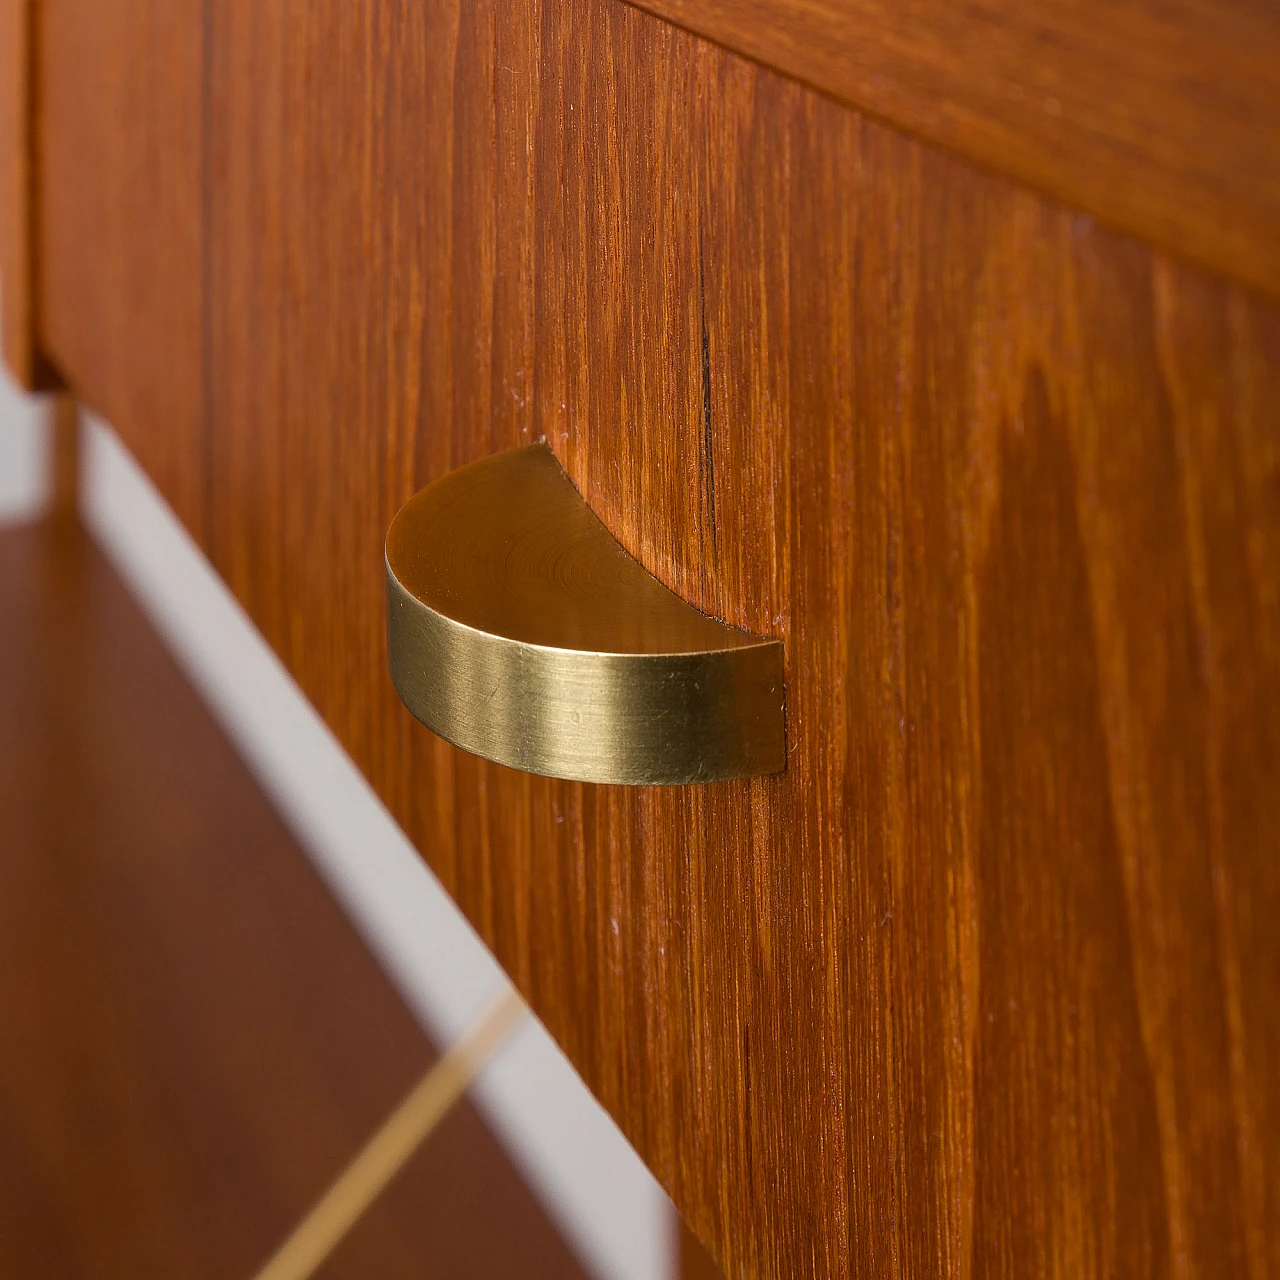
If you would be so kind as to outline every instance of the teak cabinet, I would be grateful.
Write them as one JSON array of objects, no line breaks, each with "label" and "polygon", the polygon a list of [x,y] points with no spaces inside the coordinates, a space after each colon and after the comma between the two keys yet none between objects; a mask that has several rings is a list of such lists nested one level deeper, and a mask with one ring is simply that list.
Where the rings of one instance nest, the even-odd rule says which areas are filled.
[{"label": "teak cabinet", "polygon": [[[4,0],[5,22],[25,31],[22,94],[6,92],[6,338],[15,365],[44,366],[112,422],[557,1039],[727,1271],[734,1276],[1249,1276],[1280,1272],[1280,341],[1280,16],[1270,5],[1074,0],[958,7],[938,0],[655,0],[652,14],[614,0],[165,0]],[[386,671],[383,542],[391,517],[417,489],[465,462],[544,439],[612,535],[663,583],[714,617],[784,642],[787,755],[783,774],[693,787],[631,788],[553,781],[483,762],[436,739],[399,705]]]}]

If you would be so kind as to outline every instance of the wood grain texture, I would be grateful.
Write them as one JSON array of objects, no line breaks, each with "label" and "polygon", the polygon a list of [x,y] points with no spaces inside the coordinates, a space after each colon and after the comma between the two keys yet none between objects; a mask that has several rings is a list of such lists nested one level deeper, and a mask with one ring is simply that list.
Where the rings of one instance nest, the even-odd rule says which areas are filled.
[{"label": "wood grain texture", "polygon": [[[157,83],[144,59],[85,119],[73,46],[87,0],[48,0],[53,27],[46,235],[61,277],[46,299],[52,349],[166,488],[242,602],[729,1275],[1267,1276],[1280,1269],[1280,933],[1270,926],[1280,907],[1280,317],[1270,305],[613,0],[220,5],[206,34],[204,82]],[[478,762],[435,740],[398,706],[385,673],[381,543],[388,521],[411,493],[452,466],[544,436],[612,532],[668,585],[717,616],[787,643],[789,764],[783,777],[689,789],[628,791],[545,781]],[[93,219],[129,196],[108,132],[133,109],[203,137],[203,178],[144,224]],[[151,29],[132,8],[94,19],[107,49]],[[203,269],[137,280],[144,252],[167,264],[198,242]]]},{"label": "wood grain texture", "polygon": [[30,97],[28,92],[29,0],[4,0],[0,5],[0,351],[13,378],[27,389],[34,387],[34,365],[29,198]]},{"label": "wood grain texture", "polygon": [[[201,296],[204,158],[201,95],[204,73],[201,5],[193,0],[139,0],[126,5],[67,5],[64,0],[39,0],[42,54],[38,74],[45,88],[40,97],[37,148],[42,158],[36,198],[38,211],[37,301],[56,297],[66,301],[62,316],[41,326],[64,332],[70,323],[81,341],[92,341],[101,361],[97,394],[110,400],[119,418],[169,423],[139,455],[180,516],[194,528],[203,520],[205,492],[202,469],[191,464],[201,451]],[[100,274],[94,291],[77,295],[80,259],[93,256]],[[85,236],[72,256],[65,251],[67,239]]]},{"label": "wood grain texture", "polygon": [[1024,180],[1088,213],[1280,296],[1280,97],[1274,88],[1280,59],[1280,11],[1264,0],[1042,0],[1034,5],[1002,0],[638,0],[642,7],[791,74],[847,102],[1002,173]]},{"label": "wood grain texture", "polygon": [[38,219],[35,212],[39,175],[38,79],[40,27],[37,0],[0,0],[0,355],[13,378],[28,391],[59,390],[63,384],[39,340],[38,291],[36,277],[39,254]]},{"label": "wood grain texture", "polygon": [[[0,532],[0,1222],[0,1273],[10,1280],[177,1276],[199,1280],[251,1275],[435,1056],[432,1048],[113,573],[78,528],[63,520]],[[581,1277],[583,1273],[475,1111],[464,1103],[450,1115],[319,1273],[320,1277]]]},{"label": "wood grain texture", "polygon": [[679,1228],[679,1250],[678,1275],[681,1280],[723,1280],[723,1275],[695,1234],[681,1221]]}]

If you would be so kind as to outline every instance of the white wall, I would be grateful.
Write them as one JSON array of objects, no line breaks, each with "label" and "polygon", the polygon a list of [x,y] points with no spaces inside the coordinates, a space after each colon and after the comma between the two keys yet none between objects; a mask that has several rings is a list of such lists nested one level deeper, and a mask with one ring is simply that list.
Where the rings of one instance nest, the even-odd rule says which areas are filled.
[{"label": "white wall", "polygon": [[24,396],[0,362],[0,523],[34,518],[45,506],[48,490],[48,449],[47,406],[43,401]]}]

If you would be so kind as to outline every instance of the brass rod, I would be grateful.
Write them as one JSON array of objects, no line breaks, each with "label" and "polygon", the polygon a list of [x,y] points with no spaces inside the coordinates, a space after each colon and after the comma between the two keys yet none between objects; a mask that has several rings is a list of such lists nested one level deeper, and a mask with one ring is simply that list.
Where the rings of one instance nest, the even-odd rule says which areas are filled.
[{"label": "brass rod", "polygon": [[324,1261],[450,1109],[523,1014],[525,1006],[513,990],[499,998],[476,1024],[427,1072],[320,1199],[258,1275],[255,1280],[308,1280]]}]

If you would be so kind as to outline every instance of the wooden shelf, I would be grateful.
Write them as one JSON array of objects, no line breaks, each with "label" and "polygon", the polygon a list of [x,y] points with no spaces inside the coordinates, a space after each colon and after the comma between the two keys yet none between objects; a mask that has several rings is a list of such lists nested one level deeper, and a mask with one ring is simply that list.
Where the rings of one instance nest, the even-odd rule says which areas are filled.
[{"label": "wooden shelf", "polygon": [[[48,524],[0,531],[0,1059],[0,1273],[11,1280],[40,1277],[249,1277],[435,1055],[428,1042],[100,553],[74,526]],[[325,1276],[579,1276],[583,1273],[473,1108],[457,1107],[324,1268]]]}]

